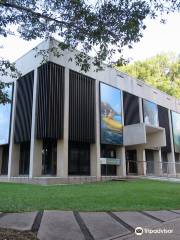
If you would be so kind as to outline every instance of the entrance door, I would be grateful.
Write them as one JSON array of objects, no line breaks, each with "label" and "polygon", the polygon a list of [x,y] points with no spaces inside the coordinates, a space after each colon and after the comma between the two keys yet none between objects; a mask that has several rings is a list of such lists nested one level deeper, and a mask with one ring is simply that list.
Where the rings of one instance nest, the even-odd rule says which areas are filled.
[{"label": "entrance door", "polygon": [[20,146],[20,157],[19,170],[19,174],[22,175],[28,175],[29,173],[30,156],[30,142],[25,142],[27,143],[21,143]]},{"label": "entrance door", "polygon": [[163,173],[166,173],[167,175],[168,171],[168,159],[167,152],[162,152],[161,150],[162,163],[162,167]]},{"label": "entrance door", "polygon": [[81,143],[70,143],[69,146],[69,158],[68,171],[69,175],[90,175],[90,146],[89,144]]},{"label": "entrance door", "polygon": [[57,157],[57,141],[55,140],[47,139],[43,141],[42,159],[42,174],[45,175],[56,175]]},{"label": "entrance door", "polygon": [[146,162],[147,166],[146,173],[152,175],[150,174],[154,174],[154,151],[149,149],[146,149],[145,152],[146,158]]},{"label": "entrance door", "polygon": [[[114,146],[108,145],[102,145],[101,148],[101,157],[104,158],[116,158],[116,150]],[[116,165],[101,165],[101,175],[104,176],[116,176],[117,174],[117,169]]]},{"label": "entrance door", "polygon": [[127,175],[136,175],[137,173],[137,154],[136,150],[127,150],[126,153],[126,169]]},{"label": "entrance door", "polygon": [[8,173],[8,165],[9,151],[9,145],[5,145],[4,147],[3,145],[2,161],[2,165],[0,170],[0,174],[5,175],[9,174]]}]

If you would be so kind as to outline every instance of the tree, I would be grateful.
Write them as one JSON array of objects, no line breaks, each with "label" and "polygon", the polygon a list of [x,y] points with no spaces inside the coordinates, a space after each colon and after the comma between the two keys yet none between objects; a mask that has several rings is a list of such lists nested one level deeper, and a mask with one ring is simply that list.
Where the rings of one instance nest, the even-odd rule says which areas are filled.
[{"label": "tree", "polygon": [[121,67],[117,67],[119,70],[124,72],[149,84],[165,92],[170,95],[180,98],[180,58],[178,57],[173,53],[163,53],[165,54],[160,54],[148,59],[144,61],[137,61],[133,63]]},{"label": "tree", "polygon": [[[121,59],[122,50],[124,46],[132,47],[132,43],[137,42],[141,39],[143,30],[146,28],[144,20],[147,16],[154,18],[161,15],[163,21],[163,14],[180,10],[180,1],[174,0],[98,0],[94,1],[82,0],[0,0],[0,36],[6,37],[9,35],[19,34],[20,37],[28,41],[38,38],[44,39],[55,36],[58,36],[62,41],[56,50],[52,49],[56,55],[59,48],[63,50],[68,49],[81,48],[81,52],[75,56],[76,63],[81,66],[81,70],[87,72],[90,66],[90,59],[87,54],[93,51],[94,55],[93,63],[97,68],[97,70],[102,69],[102,62],[106,60],[107,64],[111,64],[113,54],[118,51]],[[0,59],[0,71],[3,62]]]}]

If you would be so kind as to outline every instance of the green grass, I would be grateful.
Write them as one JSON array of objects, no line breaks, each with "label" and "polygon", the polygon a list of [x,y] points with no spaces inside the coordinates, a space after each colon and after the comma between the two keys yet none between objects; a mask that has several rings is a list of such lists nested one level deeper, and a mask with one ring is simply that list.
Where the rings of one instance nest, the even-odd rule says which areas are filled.
[{"label": "green grass", "polygon": [[22,184],[0,183],[0,212],[15,212],[41,210],[69,210],[92,211],[107,211],[130,210],[149,210],[172,209],[180,209],[180,184],[176,183],[165,182],[150,180],[133,180],[135,181],[117,182],[110,182],[86,184],[70,185],[45,186]]}]

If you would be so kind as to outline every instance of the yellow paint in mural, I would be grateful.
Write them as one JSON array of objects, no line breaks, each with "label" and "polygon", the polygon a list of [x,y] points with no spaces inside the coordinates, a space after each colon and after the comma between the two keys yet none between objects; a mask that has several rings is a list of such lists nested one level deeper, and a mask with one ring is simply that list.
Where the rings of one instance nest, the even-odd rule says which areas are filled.
[{"label": "yellow paint in mural", "polygon": [[117,121],[112,119],[112,118],[107,117],[103,117],[103,120],[106,124],[108,128],[114,131],[119,132],[122,130],[122,124],[118,122]]}]

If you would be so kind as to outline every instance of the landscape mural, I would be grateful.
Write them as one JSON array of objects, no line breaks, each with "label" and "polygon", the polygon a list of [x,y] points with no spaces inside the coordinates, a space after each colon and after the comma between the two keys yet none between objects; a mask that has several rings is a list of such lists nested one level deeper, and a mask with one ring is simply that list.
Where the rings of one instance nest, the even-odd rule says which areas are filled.
[{"label": "landscape mural", "polygon": [[122,115],[121,96],[121,92],[120,90],[103,83],[100,83],[100,101],[101,121],[101,143],[104,144],[109,144],[122,145],[123,143],[123,136]]},{"label": "landscape mural", "polygon": [[143,103],[144,117],[144,122],[149,125],[158,126],[159,126],[158,117],[158,109],[157,104],[154,103],[147,100],[143,99]]},{"label": "landscape mural", "polygon": [[179,153],[180,151],[180,114],[177,113],[172,111],[171,113],[172,117],[173,134],[174,144],[174,148],[175,152]]},{"label": "landscape mural", "polygon": [[[8,103],[4,104],[0,103],[0,145],[4,145],[9,143],[10,126],[11,114],[11,103]],[[13,87],[11,84],[9,87],[5,87],[4,91],[7,91],[9,96],[9,99],[12,99],[12,95]]]}]

